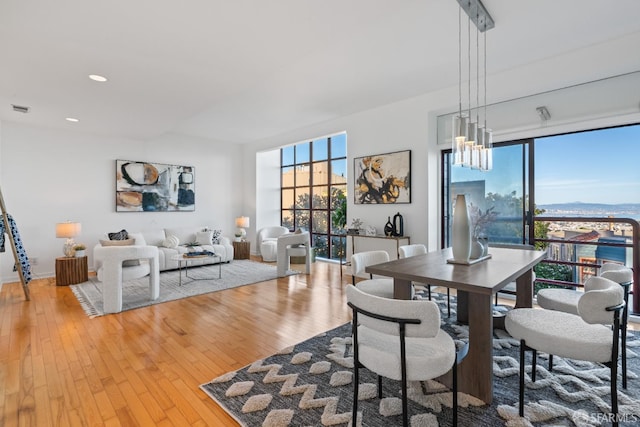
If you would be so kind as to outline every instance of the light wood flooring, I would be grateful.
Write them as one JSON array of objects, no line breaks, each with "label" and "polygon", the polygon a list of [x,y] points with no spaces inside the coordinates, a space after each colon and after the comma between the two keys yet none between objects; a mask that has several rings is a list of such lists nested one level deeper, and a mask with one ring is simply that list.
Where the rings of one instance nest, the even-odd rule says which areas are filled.
[{"label": "light wood flooring", "polygon": [[312,266],[312,276],[303,274],[91,319],[86,316],[69,287],[56,285],[53,277],[30,282],[31,300],[26,302],[19,283],[3,285],[0,294],[0,426],[236,426],[236,422],[200,389],[198,385],[351,320],[343,290],[350,276],[341,279],[339,265],[316,261]]},{"label": "light wood flooring", "polygon": [[[309,276],[303,274],[91,319],[86,316],[69,287],[56,285],[53,278],[33,280],[30,285],[31,301],[26,301],[19,283],[3,285],[0,294],[0,426],[237,426],[235,422],[200,389],[198,385],[351,320],[343,289],[352,278],[345,275],[341,280],[339,265],[316,261]],[[510,305],[514,301],[501,300]]]}]

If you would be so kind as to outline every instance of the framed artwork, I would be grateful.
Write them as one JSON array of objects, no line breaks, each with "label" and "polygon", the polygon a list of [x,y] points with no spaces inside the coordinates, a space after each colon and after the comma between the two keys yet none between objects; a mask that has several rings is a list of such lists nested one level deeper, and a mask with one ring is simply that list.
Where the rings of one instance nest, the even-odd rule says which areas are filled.
[{"label": "framed artwork", "polygon": [[124,160],[116,160],[116,212],[152,212],[195,211],[195,168],[191,166],[184,166]]},{"label": "framed artwork", "polygon": [[410,178],[411,150],[360,157],[354,159],[354,176],[355,188],[354,195],[356,204],[382,204],[411,203]]}]

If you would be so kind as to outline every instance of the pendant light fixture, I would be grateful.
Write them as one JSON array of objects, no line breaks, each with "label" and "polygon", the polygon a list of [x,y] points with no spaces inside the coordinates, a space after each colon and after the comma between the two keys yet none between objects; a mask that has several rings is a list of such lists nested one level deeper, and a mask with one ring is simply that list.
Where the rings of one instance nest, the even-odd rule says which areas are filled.
[{"label": "pendant light fixture", "polygon": [[[459,4],[458,28],[459,78],[458,84],[459,94],[458,113],[453,117],[452,152],[453,165],[459,165],[486,171],[492,169],[492,137],[491,130],[487,129],[486,116],[486,34],[484,34],[484,118],[484,126],[480,126],[480,84],[479,63],[480,59],[479,38],[479,32],[485,32],[495,26],[493,20],[480,0],[457,0]],[[467,28],[468,68],[468,108],[466,116],[462,111],[462,51],[461,12],[463,8],[469,17]],[[471,81],[471,20],[476,25],[476,120],[472,121]]]}]

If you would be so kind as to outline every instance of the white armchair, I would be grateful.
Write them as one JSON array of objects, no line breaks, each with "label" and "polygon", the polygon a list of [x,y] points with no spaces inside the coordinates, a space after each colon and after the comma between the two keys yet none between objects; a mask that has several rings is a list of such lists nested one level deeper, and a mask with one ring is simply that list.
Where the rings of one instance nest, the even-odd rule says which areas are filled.
[{"label": "white armchair", "polygon": [[280,226],[269,226],[271,227],[266,227],[259,230],[257,236],[257,249],[262,257],[263,261],[270,262],[276,261],[277,257],[277,240],[279,236],[290,233],[286,227]]},{"label": "white armchair", "polygon": [[288,233],[277,238],[277,273],[278,277],[284,277],[290,266],[290,257],[294,256],[299,257],[305,256],[305,274],[310,274],[311,253],[310,234],[306,231],[301,233]]},{"label": "white armchair", "polygon": [[[159,261],[158,248],[154,246],[103,246],[99,244],[94,247],[94,264],[98,279],[103,285],[103,308],[105,313],[116,313],[122,311],[122,283],[126,281],[149,276],[149,285],[150,299],[155,301],[159,296]],[[123,266],[124,261],[140,260],[140,263],[127,263]]]}]

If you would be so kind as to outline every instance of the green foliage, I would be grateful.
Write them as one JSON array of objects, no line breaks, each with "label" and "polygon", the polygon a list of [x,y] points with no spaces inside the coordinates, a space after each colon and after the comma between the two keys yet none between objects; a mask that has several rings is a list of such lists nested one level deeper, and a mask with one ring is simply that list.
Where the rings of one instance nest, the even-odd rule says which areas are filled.
[{"label": "green foliage", "polygon": [[342,230],[346,226],[347,220],[347,203],[346,196],[340,189],[335,192],[334,204],[335,208],[331,215],[332,224],[334,228]]}]

